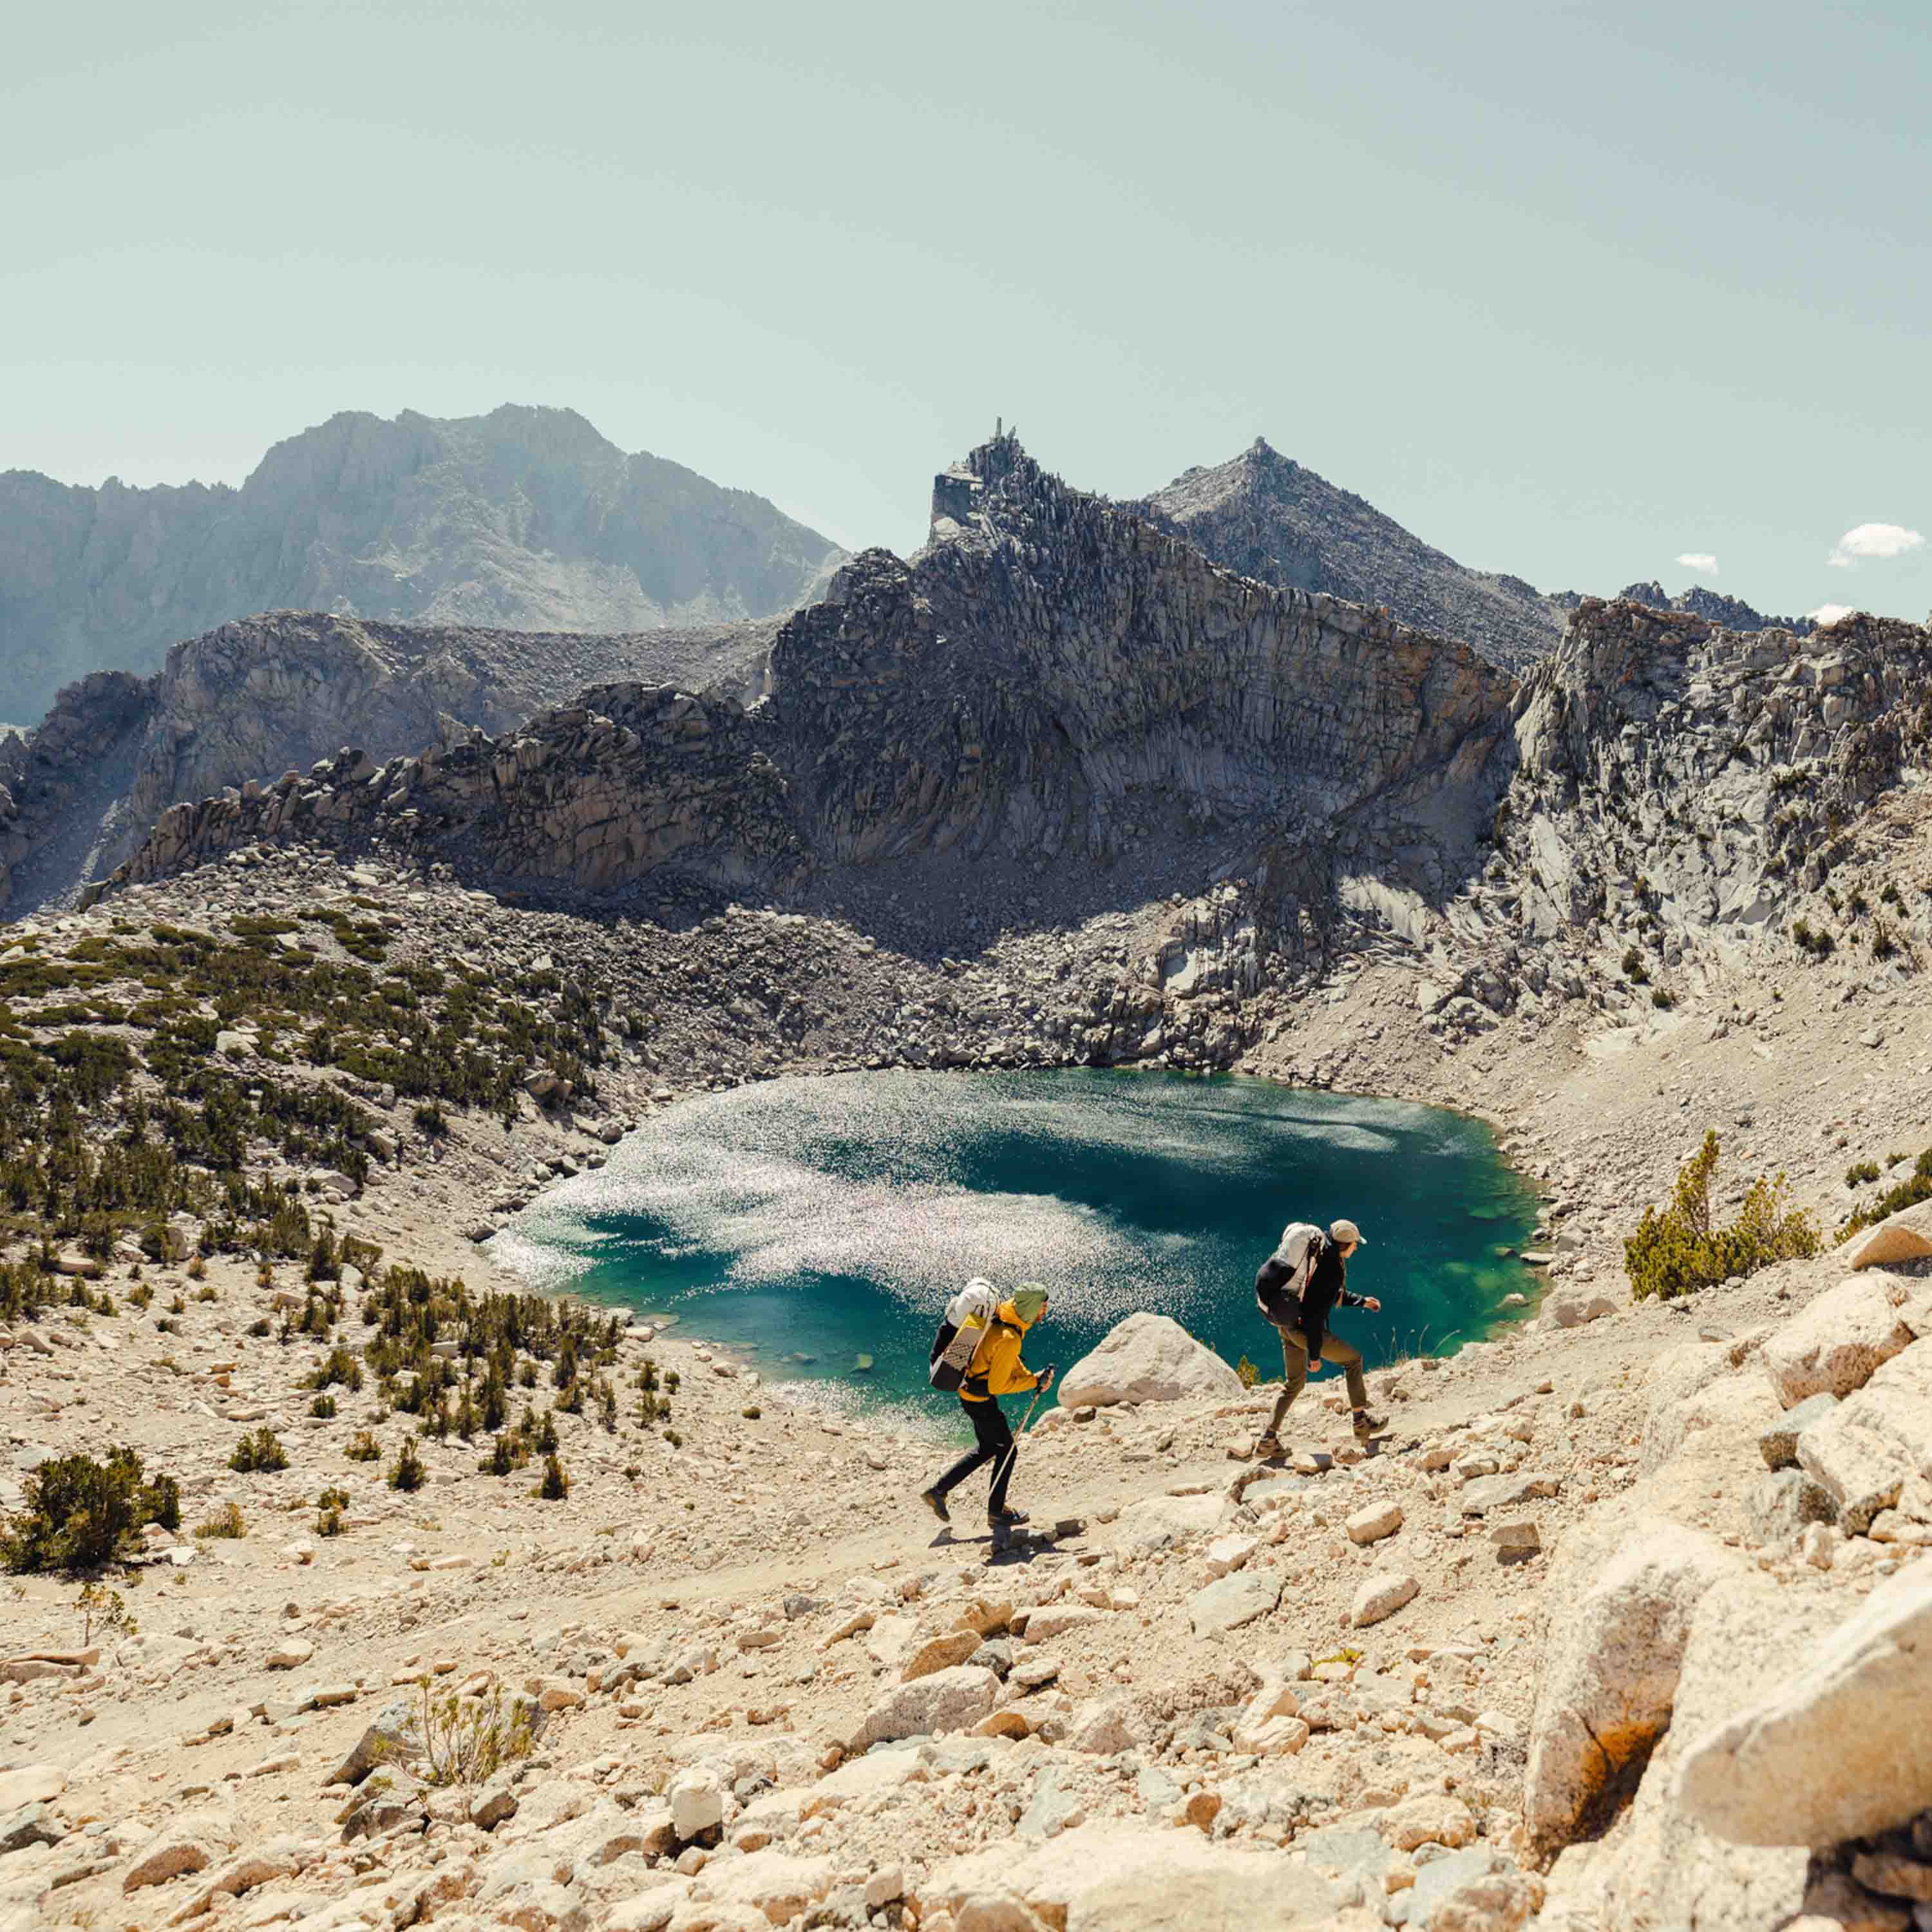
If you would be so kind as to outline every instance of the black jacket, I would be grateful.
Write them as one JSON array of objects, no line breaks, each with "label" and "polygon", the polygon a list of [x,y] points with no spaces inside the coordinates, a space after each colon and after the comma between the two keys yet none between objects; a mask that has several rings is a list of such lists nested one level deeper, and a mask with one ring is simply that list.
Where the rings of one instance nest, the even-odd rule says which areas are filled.
[{"label": "black jacket", "polygon": [[1306,1288],[1299,1302],[1283,1291],[1292,1276],[1288,1267],[1273,1255],[1258,1273],[1256,1286],[1257,1298],[1270,1320],[1280,1329],[1298,1329],[1306,1338],[1310,1359],[1318,1358],[1331,1310],[1336,1306],[1363,1306],[1366,1298],[1346,1289],[1346,1263],[1336,1244],[1324,1238],[1321,1240],[1314,1268]]}]

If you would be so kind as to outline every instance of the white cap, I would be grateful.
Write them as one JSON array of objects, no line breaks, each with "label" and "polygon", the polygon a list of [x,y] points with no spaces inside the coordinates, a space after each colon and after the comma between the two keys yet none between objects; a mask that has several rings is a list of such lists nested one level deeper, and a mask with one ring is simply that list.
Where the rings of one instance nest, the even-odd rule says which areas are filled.
[{"label": "white cap", "polygon": [[1354,1221],[1346,1219],[1339,1219],[1330,1223],[1328,1231],[1330,1238],[1339,1246],[1365,1245],[1365,1238]]}]

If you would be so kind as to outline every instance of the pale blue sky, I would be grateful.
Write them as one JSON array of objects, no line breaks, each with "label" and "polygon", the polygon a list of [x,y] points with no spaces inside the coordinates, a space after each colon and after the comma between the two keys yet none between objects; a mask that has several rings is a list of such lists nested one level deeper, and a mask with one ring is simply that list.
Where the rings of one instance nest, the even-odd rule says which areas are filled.
[{"label": "pale blue sky", "polygon": [[345,407],[472,414],[506,400],[574,405],[610,438],[764,493],[847,544],[919,542],[930,473],[1007,416],[1040,459],[1082,486],[1131,495],[1236,452],[1258,433],[1472,564],[1515,569],[1547,589],[1690,580],[1679,554],[1714,555],[1716,586],[1783,612],[1843,602],[1923,620],[1932,599],[1932,544],[1836,568],[1826,561],[1846,530],[1870,524],[1932,534],[1926,320],[1932,300],[1932,5],[1894,4],[1238,0],[976,0],[956,6],[714,0],[703,6],[143,1],[15,17],[0,92],[0,462],[77,482],[242,478],[270,442]]}]

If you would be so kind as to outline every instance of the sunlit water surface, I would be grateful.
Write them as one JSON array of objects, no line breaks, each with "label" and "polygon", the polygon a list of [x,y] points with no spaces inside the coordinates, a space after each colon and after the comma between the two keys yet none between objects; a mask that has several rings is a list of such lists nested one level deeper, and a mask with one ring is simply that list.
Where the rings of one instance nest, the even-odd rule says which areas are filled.
[{"label": "sunlit water surface", "polygon": [[1406,1353],[1448,1351],[1492,1327],[1512,1291],[1534,1296],[1535,1280],[1507,1250],[1523,1246],[1535,1222],[1535,1194],[1500,1158],[1487,1128],[1465,1117],[1412,1104],[1352,1099],[1240,1078],[1072,1070],[1027,1074],[881,1073],[782,1080],[692,1099],[656,1114],[613,1151],[608,1164],[551,1190],[496,1238],[491,1252],[538,1285],[640,1312],[676,1314],[680,1336],[716,1341],[798,1396],[836,1407],[889,1402],[952,1434],[958,1406],[927,1388],[928,1347],[947,1297],[975,1274],[1001,1287],[1036,1278],[1052,1289],[1052,1314],[1027,1346],[1029,1363],[1071,1364],[1126,1314],[1144,1308],[1172,1316],[1233,1364],[1246,1353],[1270,1376],[1280,1372],[1280,1345],[1255,1308],[1252,1279],[1288,1220],[1353,1217],[1368,1239],[1350,1267],[1351,1287],[1381,1298],[1382,1312],[1342,1311],[1336,1324],[1374,1364]]}]

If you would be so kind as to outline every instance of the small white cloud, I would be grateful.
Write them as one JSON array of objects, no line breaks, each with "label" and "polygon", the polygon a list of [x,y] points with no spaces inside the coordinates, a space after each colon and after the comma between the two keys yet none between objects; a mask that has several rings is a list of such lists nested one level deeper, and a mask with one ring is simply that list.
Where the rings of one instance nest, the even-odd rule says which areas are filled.
[{"label": "small white cloud", "polygon": [[1892,524],[1865,523],[1849,530],[1841,537],[1827,561],[1834,567],[1852,568],[1861,560],[1890,560],[1922,546],[1926,540],[1922,532]]},{"label": "small white cloud", "polygon": [[1700,573],[1714,576],[1719,573],[1718,560],[1714,554],[1706,553],[1686,553],[1679,554],[1676,560],[1679,566]]},{"label": "small white cloud", "polygon": [[1820,628],[1829,628],[1840,619],[1852,614],[1853,607],[1839,604],[1826,603],[1805,614]]}]

